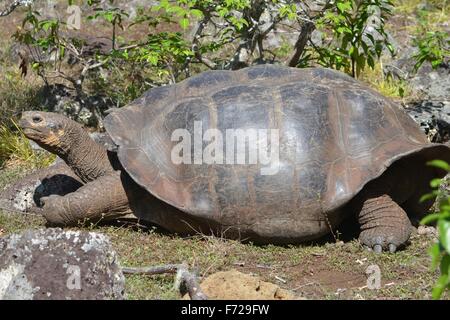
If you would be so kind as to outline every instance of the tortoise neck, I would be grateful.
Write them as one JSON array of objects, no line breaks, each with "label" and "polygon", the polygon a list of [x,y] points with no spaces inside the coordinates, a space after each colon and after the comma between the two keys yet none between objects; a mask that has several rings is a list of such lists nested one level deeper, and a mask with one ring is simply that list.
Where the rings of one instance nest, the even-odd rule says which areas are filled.
[{"label": "tortoise neck", "polygon": [[102,146],[94,141],[84,129],[77,123],[70,121],[65,127],[65,133],[61,140],[56,152],[72,169],[83,182],[92,181],[114,170],[109,160],[108,151]]}]

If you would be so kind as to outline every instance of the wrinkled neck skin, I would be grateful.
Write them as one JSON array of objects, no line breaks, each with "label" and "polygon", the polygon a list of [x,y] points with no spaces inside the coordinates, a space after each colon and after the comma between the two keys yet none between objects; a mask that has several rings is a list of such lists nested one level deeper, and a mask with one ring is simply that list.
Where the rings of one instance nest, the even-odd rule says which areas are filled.
[{"label": "wrinkled neck skin", "polygon": [[83,182],[93,181],[99,177],[108,174],[114,170],[110,162],[106,148],[105,148],[94,141],[89,135],[78,123],[72,121],[68,121],[64,126],[64,133],[60,138],[59,143],[51,148],[51,152],[55,153],[66,162]]}]

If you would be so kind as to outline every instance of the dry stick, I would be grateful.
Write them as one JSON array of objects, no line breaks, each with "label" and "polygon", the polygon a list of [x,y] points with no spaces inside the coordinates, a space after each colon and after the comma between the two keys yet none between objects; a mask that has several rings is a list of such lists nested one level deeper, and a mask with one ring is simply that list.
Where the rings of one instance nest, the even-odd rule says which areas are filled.
[{"label": "dry stick", "polygon": [[148,275],[152,275],[168,273],[172,273],[174,274],[178,272],[178,270],[183,266],[179,264],[167,264],[169,265],[164,265],[149,267],[135,268],[123,267],[122,270],[124,274],[133,274]]},{"label": "dry stick", "polygon": [[136,268],[132,268],[126,267],[122,268],[123,274],[136,274],[151,275],[162,274],[166,273],[177,274],[177,282],[179,283],[178,287],[182,294],[187,292],[192,300],[208,300],[207,296],[203,292],[200,287],[198,283],[197,278],[193,273],[189,272],[185,264],[170,264],[164,265],[150,267]]},{"label": "dry stick", "polygon": [[184,264],[179,270],[177,276],[180,282],[180,290],[183,292],[185,288],[192,301],[193,300],[208,300],[208,298],[205,294],[201,289],[196,277],[193,273],[189,272]]}]

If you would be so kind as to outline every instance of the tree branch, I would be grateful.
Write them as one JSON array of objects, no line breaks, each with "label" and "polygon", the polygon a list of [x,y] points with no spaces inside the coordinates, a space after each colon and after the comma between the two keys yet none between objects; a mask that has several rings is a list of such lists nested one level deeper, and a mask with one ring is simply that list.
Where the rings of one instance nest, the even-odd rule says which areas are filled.
[{"label": "tree branch", "polygon": [[301,31],[294,47],[295,51],[288,64],[291,68],[297,66],[302,55],[307,42],[312,32],[314,31],[315,27],[314,23],[307,21],[302,26]]}]

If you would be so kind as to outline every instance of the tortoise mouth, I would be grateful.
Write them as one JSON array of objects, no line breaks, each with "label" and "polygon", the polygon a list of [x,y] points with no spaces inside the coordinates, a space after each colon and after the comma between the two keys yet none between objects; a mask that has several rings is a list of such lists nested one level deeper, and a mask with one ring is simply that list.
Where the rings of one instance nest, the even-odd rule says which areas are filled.
[{"label": "tortoise mouth", "polygon": [[43,133],[38,130],[33,128],[21,126],[23,132],[26,137],[31,139],[35,138],[39,138],[43,137]]}]

